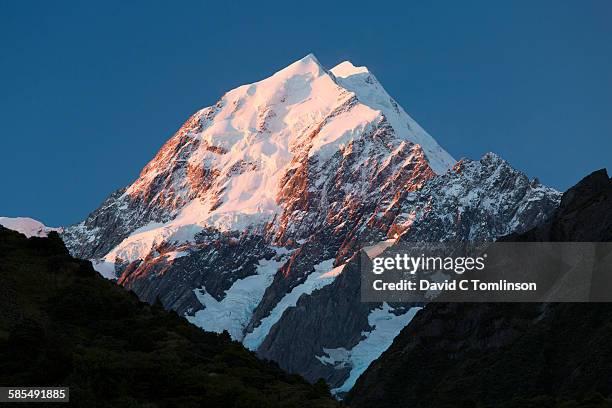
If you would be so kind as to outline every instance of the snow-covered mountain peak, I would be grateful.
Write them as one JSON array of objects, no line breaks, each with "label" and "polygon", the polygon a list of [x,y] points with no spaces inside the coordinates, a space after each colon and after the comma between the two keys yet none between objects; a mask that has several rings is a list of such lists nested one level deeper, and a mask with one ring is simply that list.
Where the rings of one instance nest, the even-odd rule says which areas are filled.
[{"label": "snow-covered mountain peak", "polygon": [[[95,248],[96,257],[105,254],[109,261],[139,259],[159,243],[192,241],[198,232],[209,227],[225,230],[254,230],[297,240],[317,225],[305,223],[302,217],[308,212],[313,218],[316,212],[347,209],[355,202],[381,197],[398,188],[400,177],[411,181],[403,188],[414,188],[435,173],[442,174],[452,167],[454,160],[391,98],[373,75],[365,68],[344,61],[328,72],[313,55],[309,54],[267,78],[229,91],[215,104],[193,114],[147,165],[135,182],[102,206],[101,211],[114,211],[123,233],[112,232],[124,242],[104,241],[107,246]],[[71,230],[95,242],[100,231],[96,231],[97,222],[92,219]],[[346,178],[346,185],[338,184],[340,178]],[[335,182],[337,191],[330,191]]]},{"label": "snow-covered mountain peak", "polygon": [[363,247],[383,248],[400,241],[488,241],[511,231],[529,229],[546,218],[558,203],[559,193],[533,182],[495,155],[487,154],[480,161],[466,160],[457,163],[393,100],[370,71],[346,61],[328,71],[310,54],[265,79],[230,90],[215,105],[199,110],[170,138],[133,184],[114,193],[82,223],[67,228],[62,236],[73,255],[92,260],[96,269],[151,303],[157,299],[206,330],[229,331],[233,337],[289,371],[305,374],[309,380],[324,378],[339,391],[348,390],[362,370],[384,350],[415,313],[415,309],[360,303],[358,253]]},{"label": "snow-covered mountain peak", "polygon": [[311,74],[316,77],[321,75],[326,74],[326,70],[318,60],[314,54],[311,53],[298,60],[277,72],[272,77],[287,77],[297,75]]},{"label": "snow-covered mountain peak", "polygon": [[320,92],[324,89],[327,91],[318,96],[326,97],[340,89],[326,70],[312,53],[296,61],[266,78],[256,82],[240,86],[228,92],[222,97],[221,101],[228,101],[233,102],[238,100],[242,102],[248,101],[257,105],[264,104],[271,105],[286,102],[287,94],[298,93],[301,95],[312,94],[313,87],[313,83],[317,81],[321,83],[315,89]]}]

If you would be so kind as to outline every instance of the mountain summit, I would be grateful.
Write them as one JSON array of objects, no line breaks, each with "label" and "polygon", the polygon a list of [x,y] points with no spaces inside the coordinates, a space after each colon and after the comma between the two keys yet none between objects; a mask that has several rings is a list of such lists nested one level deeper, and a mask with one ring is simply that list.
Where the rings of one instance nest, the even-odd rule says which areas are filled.
[{"label": "mountain summit", "polygon": [[[373,75],[364,67],[357,68],[345,61],[327,72],[311,53],[262,81],[239,87],[228,92],[214,105],[197,111],[162,148],[152,161],[147,164],[136,181],[106,204],[120,210],[126,225],[117,225],[116,236],[127,241],[113,240],[112,246],[104,245],[81,254],[90,258],[104,256],[117,244],[121,244],[106,260],[113,262],[118,258],[131,261],[144,256],[154,245],[164,241],[190,241],[204,226],[225,230],[264,229],[281,236],[291,222],[288,207],[294,211],[295,200],[314,195],[337,175],[332,171],[347,157],[356,156],[349,170],[354,173],[354,201],[371,193],[367,173],[392,168],[397,170],[419,157],[423,159],[423,173],[429,170],[441,175],[456,163],[386,92]],[[87,222],[72,230],[85,232],[93,241],[98,239],[96,230]],[[309,177],[308,187],[302,177]],[[299,232],[295,239],[305,238]],[[301,197],[288,197],[299,193]]]}]

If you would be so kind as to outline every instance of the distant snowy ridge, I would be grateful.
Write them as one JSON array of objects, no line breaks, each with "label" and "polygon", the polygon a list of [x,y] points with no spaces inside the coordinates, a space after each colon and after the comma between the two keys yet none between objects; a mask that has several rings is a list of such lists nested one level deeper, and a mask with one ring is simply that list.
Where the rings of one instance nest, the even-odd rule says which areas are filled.
[{"label": "distant snowy ridge", "polygon": [[50,231],[62,232],[62,228],[53,228],[45,226],[43,223],[28,217],[0,217],[0,224],[6,228],[19,232],[29,237],[46,237]]}]

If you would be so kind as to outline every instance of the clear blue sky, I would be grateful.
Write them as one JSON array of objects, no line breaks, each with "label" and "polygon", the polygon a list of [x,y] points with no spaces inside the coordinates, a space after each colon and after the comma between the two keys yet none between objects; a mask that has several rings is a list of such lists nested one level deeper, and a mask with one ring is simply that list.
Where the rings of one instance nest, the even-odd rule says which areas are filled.
[{"label": "clear blue sky", "polygon": [[98,206],[109,193],[131,182],[150,158],[192,112],[215,102],[222,93],[239,85],[259,80],[312,51],[328,68],[345,59],[370,68],[394,98],[456,158],[479,158],[487,151],[497,152],[519,169],[562,191],[592,170],[612,166],[612,1],[511,1],[299,2],[254,1],[227,5],[222,2],[40,2],[12,0],[0,2],[0,131],[2,135],[0,216],[31,216],[53,226],[77,222]]}]

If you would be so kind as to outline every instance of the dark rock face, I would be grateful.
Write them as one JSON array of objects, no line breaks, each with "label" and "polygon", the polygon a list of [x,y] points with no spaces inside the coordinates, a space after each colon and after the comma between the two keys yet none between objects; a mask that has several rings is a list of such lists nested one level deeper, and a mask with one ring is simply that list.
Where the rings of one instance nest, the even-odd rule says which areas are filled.
[{"label": "dark rock face", "polygon": [[330,384],[340,385],[347,376],[351,367],[331,368],[315,358],[323,354],[323,348],[344,348],[351,349],[363,339],[361,332],[369,327],[368,314],[375,305],[360,302],[360,279],[357,259],[352,259],[333,283],[320,289],[309,296],[302,296],[295,307],[287,309],[278,324],[274,325],[258,350],[258,354],[265,358],[280,362],[284,368],[291,372],[299,372],[312,382],[322,377]]},{"label": "dark rock face", "polygon": [[[109,251],[123,240],[135,229],[143,225],[143,221],[127,216],[122,216],[115,208],[122,199],[125,189],[120,189],[113,193],[103,202],[101,206],[89,215],[86,220],[76,226],[65,229],[62,234],[62,238],[70,249],[73,255],[85,259],[101,256]],[[129,200],[126,200],[127,208],[131,207]],[[123,220],[127,218],[132,218],[131,223]],[[138,211],[134,211],[135,216]]]},{"label": "dark rock face", "polygon": [[[612,397],[612,324],[612,307],[608,304],[449,304],[428,304],[397,337],[390,348],[366,370],[346,399],[352,407],[390,407],[405,406],[424,407],[469,406],[533,406],[554,405],[566,400],[590,401],[594,404],[602,403],[602,397]],[[564,194],[559,207],[547,222],[522,234],[512,234],[501,239],[512,241],[610,241],[612,228],[612,182],[603,169],[588,176]]]},{"label": "dark rock face", "polygon": [[331,233],[330,229],[326,229],[312,235],[310,239],[294,251],[288,260],[278,271],[275,275],[271,285],[267,288],[262,300],[254,311],[253,315],[245,332],[251,332],[259,323],[265,317],[266,317],[282,298],[294,288],[305,281],[310,273],[314,271],[315,265],[327,259],[335,259],[342,237]]},{"label": "dark rock face", "polygon": [[562,242],[566,241],[587,242],[607,242],[612,241],[612,185],[605,169],[594,172],[566,192],[562,197],[560,206],[552,218],[542,225],[532,229],[524,234],[512,234],[505,238],[507,240],[528,242],[533,241],[552,241]]}]

